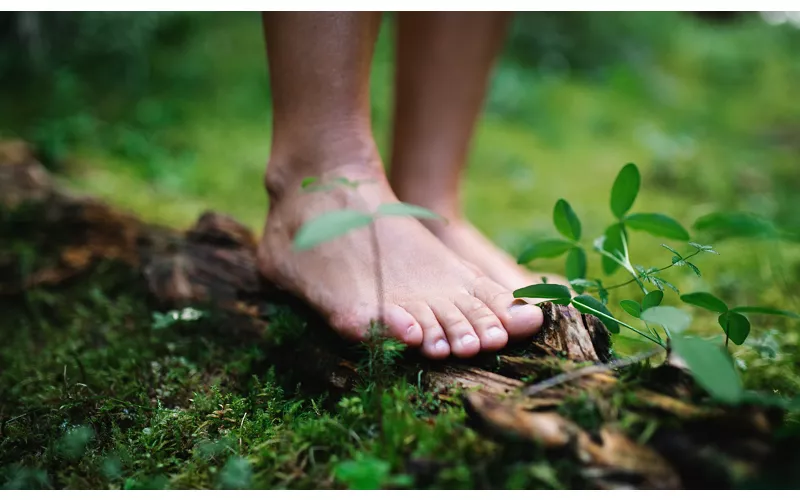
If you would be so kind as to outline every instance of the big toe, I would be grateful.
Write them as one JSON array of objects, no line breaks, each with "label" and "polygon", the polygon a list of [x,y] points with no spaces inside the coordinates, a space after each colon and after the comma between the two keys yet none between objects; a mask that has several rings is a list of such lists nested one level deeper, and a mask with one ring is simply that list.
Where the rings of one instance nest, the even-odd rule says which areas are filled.
[{"label": "big toe", "polygon": [[543,315],[540,308],[521,299],[514,298],[511,292],[489,278],[481,277],[476,282],[474,292],[475,297],[487,305],[502,323],[509,337],[513,339],[526,337],[534,334],[540,330],[543,322]]}]

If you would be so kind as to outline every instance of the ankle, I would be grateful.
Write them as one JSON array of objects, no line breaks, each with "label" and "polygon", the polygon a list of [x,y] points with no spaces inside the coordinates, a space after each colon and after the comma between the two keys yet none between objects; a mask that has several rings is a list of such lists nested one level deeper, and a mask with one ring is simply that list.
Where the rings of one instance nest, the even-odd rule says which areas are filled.
[{"label": "ankle", "polygon": [[288,144],[275,140],[266,171],[264,181],[270,200],[278,200],[301,188],[304,179],[314,178],[322,182],[327,182],[339,177],[343,177],[353,180],[377,179],[385,181],[385,173],[372,137],[362,138],[354,135],[349,137],[339,136],[332,140],[321,138],[317,141],[293,141]]}]

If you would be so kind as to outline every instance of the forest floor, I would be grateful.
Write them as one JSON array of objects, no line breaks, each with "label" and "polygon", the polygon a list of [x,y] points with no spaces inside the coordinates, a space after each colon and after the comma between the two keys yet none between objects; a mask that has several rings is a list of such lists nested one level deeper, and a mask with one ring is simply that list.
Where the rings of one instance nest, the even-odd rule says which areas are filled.
[{"label": "forest floor", "polygon": [[[336,394],[304,383],[296,374],[273,369],[275,344],[313,333],[306,316],[284,305],[273,305],[268,329],[261,338],[244,342],[209,319],[165,325],[136,272],[116,262],[103,262],[69,285],[33,288],[2,301],[0,315],[0,484],[7,488],[320,488],[329,487],[568,488],[588,485],[575,462],[526,443],[496,439],[473,427],[460,400],[422,390],[415,377],[392,369],[401,353],[387,354],[379,383],[366,377],[352,393]],[[599,77],[539,72],[504,61],[498,69],[470,158],[465,185],[465,213],[494,241],[516,255],[531,241],[554,236],[550,209],[558,198],[570,200],[590,237],[599,236],[611,219],[607,196],[618,169],[629,161],[638,164],[643,176],[637,211],[666,213],[688,226],[708,212],[756,213],[793,235],[799,234],[800,104],[794,82],[800,81],[800,33],[754,21],[722,28],[677,19],[669,25],[671,35],[639,66],[613,64]],[[164,83],[131,108],[119,105],[122,96],[109,94],[88,106],[91,93],[66,75],[53,97],[65,106],[57,115],[37,114],[33,100],[3,98],[2,135],[30,140],[55,161],[47,163],[61,182],[157,223],[185,229],[208,207],[234,216],[257,232],[262,224],[267,201],[259,183],[269,150],[269,113],[263,45],[257,16],[229,15],[224,23],[200,19],[186,42],[160,47],[152,57],[154,79]],[[684,267],[670,270],[669,279],[682,291],[712,291],[729,303],[766,305],[800,312],[800,240],[792,236],[780,241],[751,238],[718,239],[693,230],[693,239],[714,245],[720,255],[703,257],[700,277]],[[731,349],[746,388],[789,398],[800,396],[800,322],[776,316],[757,319],[747,343]],[[391,38],[386,29],[378,44],[372,86],[376,137],[386,158],[391,106]],[[562,412],[589,428],[600,424],[612,410],[589,394],[565,405]],[[5,212],[0,224],[4,250],[15,252],[23,275],[38,259],[25,234],[10,233]],[[672,257],[657,238],[637,233],[633,245],[636,264],[662,266]],[[717,316],[697,310],[693,327],[700,334],[718,334]],[[616,352],[627,354],[649,347],[633,336],[614,336]],[[645,421],[625,422],[634,439],[646,443],[656,430]],[[800,436],[800,415],[791,412],[784,417],[783,436]],[[734,480],[733,486],[781,486],[772,478]],[[563,259],[536,262],[537,270],[563,272]],[[599,275],[599,255],[590,255],[590,274]],[[353,358],[368,364],[377,354],[365,351]],[[613,293],[611,303],[630,297],[626,289]],[[668,292],[664,303],[678,306],[677,295]],[[579,182],[590,170],[592,182]]]}]

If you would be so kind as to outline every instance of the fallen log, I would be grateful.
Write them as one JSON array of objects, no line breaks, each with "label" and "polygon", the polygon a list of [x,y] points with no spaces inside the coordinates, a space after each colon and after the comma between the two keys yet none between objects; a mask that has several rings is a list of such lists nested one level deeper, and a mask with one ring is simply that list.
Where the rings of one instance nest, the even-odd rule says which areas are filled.
[{"label": "fallen log", "polygon": [[[755,475],[772,454],[769,438],[780,419],[757,408],[722,408],[682,398],[675,389],[674,377],[660,387],[634,387],[625,393],[627,406],[670,423],[646,439],[636,439],[613,419],[613,408],[599,429],[585,429],[570,418],[564,407],[577,398],[591,398],[599,407],[613,400],[622,390],[611,361],[611,335],[598,319],[566,306],[543,303],[545,321],[542,330],[523,345],[469,362],[427,362],[411,354],[401,362],[400,369],[416,375],[430,392],[459,395],[476,425],[503,438],[526,439],[543,447],[569,452],[582,466],[583,475],[597,487],[675,488],[704,486],[696,472],[718,456],[704,452],[718,445],[702,430],[734,421],[739,429],[729,440],[743,439],[762,451],[748,456],[722,451],[740,466]],[[138,271],[158,308],[206,307],[225,312],[225,320],[253,339],[263,335],[270,321],[270,307],[278,303],[303,308],[296,300],[278,294],[258,275],[255,254],[257,239],[250,230],[227,215],[205,212],[189,230],[183,232],[147,223],[92,198],[70,192],[54,181],[24,142],[0,142],[0,237],[22,238],[41,252],[36,264],[23,275],[20,271],[21,252],[5,248],[0,254],[0,294],[16,294],[32,287],[54,286],[79,277],[100,261],[117,260]],[[282,352],[279,369],[293,370],[331,390],[347,391],[364,378],[351,354],[333,333],[326,332],[325,338],[299,338]],[[567,372],[573,374],[553,383],[550,377]],[[668,371],[677,369],[666,365],[652,371]],[[321,331],[327,329],[319,319],[313,319]],[[552,382],[533,387],[529,381]],[[312,311],[304,310],[303,315],[314,318]]]}]

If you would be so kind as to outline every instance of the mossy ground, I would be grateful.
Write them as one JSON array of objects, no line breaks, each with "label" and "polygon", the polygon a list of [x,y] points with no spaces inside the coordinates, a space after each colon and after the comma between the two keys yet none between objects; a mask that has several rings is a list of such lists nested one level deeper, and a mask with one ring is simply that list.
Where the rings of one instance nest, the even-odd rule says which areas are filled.
[{"label": "mossy ground", "polygon": [[[582,486],[573,462],[546,455],[535,446],[487,438],[470,427],[460,405],[420,391],[413,377],[383,376],[378,382],[366,379],[355,394],[328,394],[299,381],[293,373],[271,369],[276,339],[307,333],[305,318],[286,310],[274,316],[262,339],[242,339],[211,318],[155,329],[152,306],[129,271],[106,263],[70,288],[36,289],[2,303],[0,314],[0,483],[8,487],[139,488],[398,486],[553,488]],[[800,186],[800,102],[794,82],[800,81],[800,29],[769,26],[757,19],[721,28],[671,14],[648,13],[625,19],[621,26],[639,26],[626,34],[646,51],[641,57],[604,63],[601,74],[528,67],[520,63],[518,42],[499,67],[471,155],[465,185],[465,210],[474,223],[507,250],[516,252],[533,239],[552,236],[551,207],[559,197],[570,201],[593,238],[611,221],[607,195],[618,168],[633,160],[643,172],[643,188],[635,210],[668,213],[688,226],[701,215],[718,210],[753,211],[796,233],[800,223],[796,194]],[[64,181],[153,221],[186,227],[207,207],[227,212],[259,230],[267,201],[258,183],[269,151],[269,98],[258,15],[192,16],[181,41],[164,42],[148,52],[150,83],[133,98],[115,87],[100,93],[68,71],[61,71],[45,94],[30,96],[39,86],[4,93],[1,131],[38,142]],[[714,242],[721,256],[703,256],[699,278],[685,268],[671,270],[669,278],[684,291],[710,290],[735,305],[767,305],[800,312],[800,250],[796,243],[737,239]],[[746,387],[789,397],[800,395],[800,325],[788,319],[757,318],[748,345],[734,349]],[[378,44],[372,84],[376,137],[386,158],[391,107],[391,38],[385,29]],[[665,265],[670,257],[657,239],[636,233],[632,258],[642,265]],[[575,400],[565,409],[589,427],[598,417],[594,405]],[[695,311],[697,332],[713,334],[718,331],[714,314]],[[619,335],[614,342],[621,353],[642,348],[636,338]],[[563,260],[536,262],[539,269],[561,271]],[[599,259],[590,257],[590,275],[599,275]],[[614,303],[634,292],[622,291],[611,296]],[[667,304],[678,304],[674,294],[667,293]]]}]

